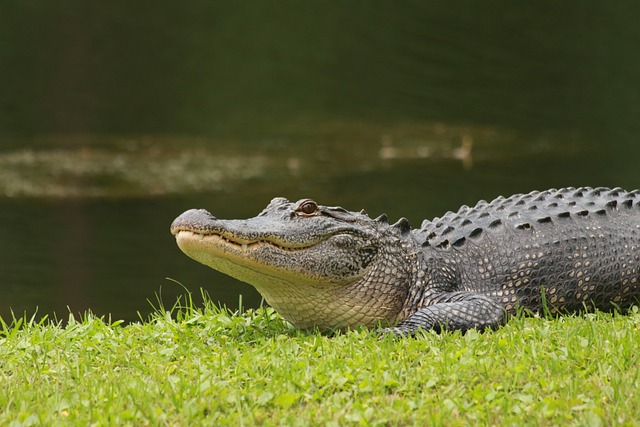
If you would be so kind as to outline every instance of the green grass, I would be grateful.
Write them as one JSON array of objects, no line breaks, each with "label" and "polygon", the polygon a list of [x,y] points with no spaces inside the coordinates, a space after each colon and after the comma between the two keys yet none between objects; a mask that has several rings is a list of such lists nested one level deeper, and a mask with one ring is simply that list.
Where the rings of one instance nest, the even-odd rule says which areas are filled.
[{"label": "green grass", "polygon": [[425,333],[413,339],[381,338],[364,329],[329,336],[295,330],[269,308],[233,314],[208,302],[199,310],[189,303],[168,313],[161,309],[147,321],[128,325],[110,323],[87,314],[82,320],[70,317],[67,325],[23,319],[0,323],[0,425],[16,426],[39,425],[378,425],[634,425],[640,418],[640,313],[636,310],[626,316],[601,313],[557,319],[516,318],[497,331],[441,334]]}]

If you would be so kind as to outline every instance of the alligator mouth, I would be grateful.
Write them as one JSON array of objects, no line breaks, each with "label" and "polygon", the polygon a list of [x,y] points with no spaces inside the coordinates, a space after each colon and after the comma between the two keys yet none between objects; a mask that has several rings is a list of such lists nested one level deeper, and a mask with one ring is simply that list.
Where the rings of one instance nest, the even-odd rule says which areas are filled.
[{"label": "alligator mouth", "polygon": [[186,229],[171,230],[179,244],[182,241],[187,241],[220,247],[226,247],[237,252],[247,252],[268,246],[277,249],[284,251],[293,252],[310,248],[327,239],[322,239],[318,241],[307,244],[299,244],[295,245],[285,243],[280,241],[276,242],[272,240],[264,239],[255,240],[238,237],[230,237],[224,234],[212,232],[204,233]]},{"label": "alligator mouth", "polygon": [[301,282],[317,283],[317,278],[302,268],[295,260],[304,255],[302,251],[309,250],[326,240],[304,246],[290,246],[264,239],[256,240],[230,238],[222,234],[211,232],[204,233],[183,229],[174,231],[175,238],[179,248],[188,256],[203,264],[257,287],[262,282],[274,283],[279,282],[284,283]]}]

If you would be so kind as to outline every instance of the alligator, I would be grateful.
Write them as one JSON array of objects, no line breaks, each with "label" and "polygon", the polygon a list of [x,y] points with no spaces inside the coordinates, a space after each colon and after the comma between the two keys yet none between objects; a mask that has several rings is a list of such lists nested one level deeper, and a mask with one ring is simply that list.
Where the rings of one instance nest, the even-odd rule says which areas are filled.
[{"label": "alligator", "polygon": [[640,296],[640,189],[629,192],[619,189],[581,187],[545,190],[480,202],[423,222],[420,228],[412,229],[405,217],[391,225],[384,214],[372,220],[364,211],[352,212],[340,207],[323,206],[308,198],[293,203],[284,198],[274,198],[257,217],[240,220],[222,220],[201,209],[188,210],[174,220],[171,229],[180,249],[188,256],[210,267],[254,286],[268,303],[287,320],[298,328],[345,329],[358,326],[377,327],[384,333],[413,336],[418,330],[460,330],[497,328],[518,312],[556,315],[595,310],[611,311],[624,310],[636,304]]}]

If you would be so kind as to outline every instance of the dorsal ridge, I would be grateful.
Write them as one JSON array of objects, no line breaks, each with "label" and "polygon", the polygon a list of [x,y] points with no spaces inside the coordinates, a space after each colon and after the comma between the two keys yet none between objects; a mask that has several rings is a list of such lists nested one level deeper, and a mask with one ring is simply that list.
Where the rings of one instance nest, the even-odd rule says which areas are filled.
[{"label": "dorsal ridge", "polygon": [[410,224],[407,218],[401,217],[397,222],[392,225],[392,227],[399,229],[402,235],[409,233],[411,230]]}]

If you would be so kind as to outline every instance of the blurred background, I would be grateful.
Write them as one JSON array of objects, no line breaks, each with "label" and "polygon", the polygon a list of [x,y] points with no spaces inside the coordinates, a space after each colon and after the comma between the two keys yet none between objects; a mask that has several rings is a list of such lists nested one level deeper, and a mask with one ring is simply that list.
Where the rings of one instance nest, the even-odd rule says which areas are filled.
[{"label": "blurred background", "polygon": [[13,313],[62,318],[85,310],[129,322],[146,316],[159,296],[169,308],[186,289],[197,294],[204,288],[213,299],[236,309],[241,293],[245,307],[259,306],[261,297],[251,288],[186,258],[178,249],[168,229],[173,219],[187,208],[206,208],[220,218],[254,217],[273,197],[312,197],[321,203],[408,219],[413,225],[479,200],[552,187],[579,186],[640,187],[640,54],[640,2],[519,2],[351,1],[214,1],[162,2],[9,0],[0,5],[0,316],[8,320]]}]

